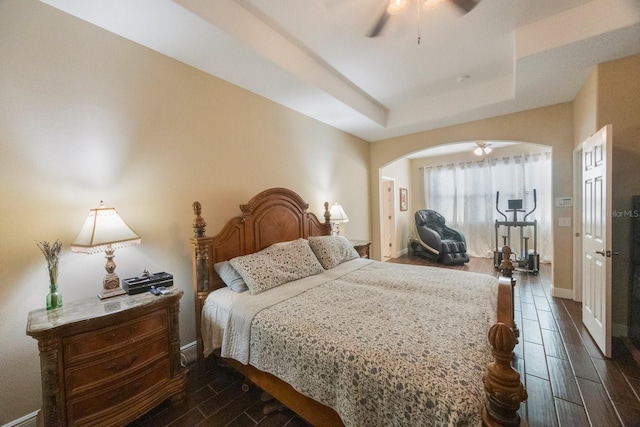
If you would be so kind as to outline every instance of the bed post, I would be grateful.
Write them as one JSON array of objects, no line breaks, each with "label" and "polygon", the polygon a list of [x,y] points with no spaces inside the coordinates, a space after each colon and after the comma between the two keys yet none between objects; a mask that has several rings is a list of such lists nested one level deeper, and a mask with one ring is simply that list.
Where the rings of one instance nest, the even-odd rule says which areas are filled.
[{"label": "bed post", "polygon": [[324,228],[324,233],[328,235],[333,235],[334,229],[333,231],[333,226],[331,223],[330,216],[331,218],[330,209],[330,205],[328,201],[324,201],[324,222],[322,225]]},{"label": "bed post", "polygon": [[201,215],[201,204],[197,201],[192,204],[195,217],[193,224],[194,234],[193,242],[195,247],[194,274],[194,280],[193,287],[195,300],[196,332],[197,354],[198,365],[202,366],[204,362],[204,349],[201,331],[201,316],[203,305],[209,291],[209,261],[207,245],[204,239],[206,238],[205,231],[206,223]]},{"label": "bed post", "polygon": [[511,256],[512,252],[511,249],[508,245],[504,245],[502,249],[502,259],[501,263],[499,267],[502,277],[509,278],[511,282],[512,291],[511,294],[511,302],[512,324],[512,330],[516,338],[516,344],[520,335],[518,327],[515,321],[515,291],[516,281],[513,277],[514,266],[511,260]]},{"label": "bed post", "polygon": [[514,321],[514,301],[513,294],[515,283],[512,274],[514,268],[510,259],[511,251],[510,246],[504,246],[502,250],[503,257],[500,267],[501,275],[499,279],[498,300],[498,322],[491,327],[488,334],[489,341],[494,360],[487,365],[487,373],[483,378],[484,389],[487,395],[487,402],[482,411],[482,418],[483,426],[491,427],[504,426],[512,427],[526,425],[526,421],[521,419],[517,412],[521,403],[527,399],[527,393],[520,379],[520,375],[511,365],[514,357],[513,350],[517,343],[519,334]]},{"label": "bed post", "polygon": [[492,353],[495,360],[487,365],[487,374],[482,378],[488,401],[482,412],[482,419],[483,425],[489,427],[505,426],[514,427],[528,424],[522,420],[517,412],[521,403],[527,399],[527,393],[520,380],[520,375],[511,365],[513,358],[513,349],[516,344],[516,339],[510,327],[502,323],[497,323],[490,328],[488,336],[492,349]]}]

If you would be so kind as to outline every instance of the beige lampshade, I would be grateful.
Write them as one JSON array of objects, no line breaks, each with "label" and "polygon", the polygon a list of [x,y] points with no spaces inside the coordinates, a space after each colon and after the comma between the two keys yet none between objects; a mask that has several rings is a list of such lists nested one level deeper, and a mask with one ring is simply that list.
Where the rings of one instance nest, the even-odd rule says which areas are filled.
[{"label": "beige lampshade", "polygon": [[114,208],[105,208],[101,201],[100,207],[91,209],[87,218],[80,231],[71,245],[72,252],[91,253],[104,252],[110,244],[112,249],[117,249],[129,246],[140,244],[141,240],[127,225],[122,219]]},{"label": "beige lampshade", "polygon": [[331,206],[330,211],[330,216],[331,222],[338,223],[345,223],[349,221],[349,219],[347,215],[341,205],[336,202]]}]

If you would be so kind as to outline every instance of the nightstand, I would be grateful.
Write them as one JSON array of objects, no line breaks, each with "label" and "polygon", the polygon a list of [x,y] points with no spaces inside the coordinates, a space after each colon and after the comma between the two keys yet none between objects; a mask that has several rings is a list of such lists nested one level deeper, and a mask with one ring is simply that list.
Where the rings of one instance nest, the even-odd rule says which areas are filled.
[{"label": "nightstand", "polygon": [[93,298],[66,303],[62,308],[53,310],[40,309],[29,312],[26,334],[37,339],[40,356],[43,402],[38,418],[38,426],[72,426],[89,424],[99,426],[123,425],[137,418],[165,400],[180,401],[185,397],[186,377],[180,362],[179,303],[184,291],[171,287],[171,292],[158,297],[148,292],[136,295],[124,295],[103,300]]},{"label": "nightstand", "polygon": [[371,241],[367,240],[350,240],[351,243],[362,259],[363,258],[370,258],[370,249]]}]

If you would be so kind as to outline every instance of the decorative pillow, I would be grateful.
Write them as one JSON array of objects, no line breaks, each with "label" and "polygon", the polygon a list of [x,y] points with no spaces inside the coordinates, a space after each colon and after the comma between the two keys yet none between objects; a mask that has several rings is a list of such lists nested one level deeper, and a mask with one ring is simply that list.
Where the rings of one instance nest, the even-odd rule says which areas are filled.
[{"label": "decorative pillow", "polygon": [[287,245],[273,245],[259,252],[234,258],[228,262],[233,266],[245,281],[251,294],[255,295],[288,282],[321,273],[323,268],[311,249],[307,240],[299,239]]},{"label": "decorative pillow", "polygon": [[237,292],[243,292],[249,290],[244,280],[236,270],[232,267],[228,261],[225,261],[214,264],[214,269],[224,282],[232,291]]},{"label": "decorative pillow", "polygon": [[338,236],[310,236],[308,240],[310,246],[320,262],[325,269],[330,269],[346,261],[359,258],[359,255],[353,246],[345,237],[337,235]]}]

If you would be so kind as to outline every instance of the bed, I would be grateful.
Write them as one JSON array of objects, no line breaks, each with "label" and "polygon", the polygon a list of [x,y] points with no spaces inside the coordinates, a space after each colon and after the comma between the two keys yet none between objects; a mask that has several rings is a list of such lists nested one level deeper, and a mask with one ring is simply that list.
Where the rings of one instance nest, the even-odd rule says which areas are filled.
[{"label": "bed", "polygon": [[[200,202],[194,202],[193,262],[197,344],[199,364],[206,356],[223,358],[225,362],[314,426],[409,425],[463,425],[514,426],[524,424],[516,411],[527,396],[517,371],[510,367],[517,338],[514,331],[512,286],[509,250],[506,246],[502,278],[444,269],[384,263],[359,258],[346,239],[331,235],[330,216],[326,202],[323,222],[307,211],[308,205],[297,193],[281,187],[262,191],[240,207],[242,214],[229,220],[218,234],[208,238]],[[239,275],[247,287],[243,293],[232,290]]]}]

